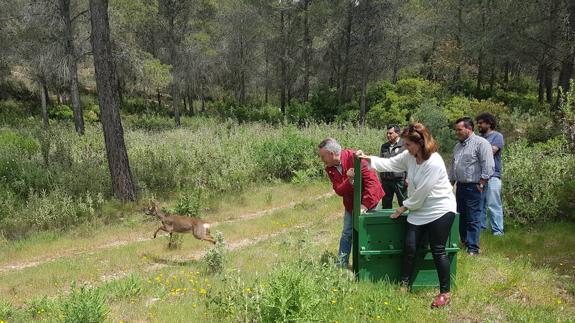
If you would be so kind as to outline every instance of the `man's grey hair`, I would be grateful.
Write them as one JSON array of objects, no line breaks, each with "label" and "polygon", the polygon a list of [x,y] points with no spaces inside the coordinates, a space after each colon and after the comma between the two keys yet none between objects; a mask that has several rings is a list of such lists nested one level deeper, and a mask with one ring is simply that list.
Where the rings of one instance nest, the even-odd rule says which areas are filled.
[{"label": "man's grey hair", "polygon": [[335,139],[331,138],[326,138],[320,143],[318,147],[319,149],[323,148],[338,155],[340,154],[342,149],[341,146]]}]

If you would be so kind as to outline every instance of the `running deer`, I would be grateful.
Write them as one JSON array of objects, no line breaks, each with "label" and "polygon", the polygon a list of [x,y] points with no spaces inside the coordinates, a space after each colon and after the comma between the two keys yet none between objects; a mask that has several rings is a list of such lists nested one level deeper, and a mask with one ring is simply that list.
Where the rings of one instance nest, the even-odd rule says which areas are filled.
[{"label": "running deer", "polygon": [[167,215],[159,209],[157,202],[152,202],[151,206],[147,209],[144,210],[145,214],[158,217],[162,223],[162,226],[155,231],[153,237],[156,238],[157,233],[161,230],[169,233],[171,238],[173,232],[180,233],[192,233],[194,237],[200,240],[208,241],[214,244],[216,243],[215,239],[210,235],[209,226],[210,225],[197,218],[185,216],[171,215]]}]

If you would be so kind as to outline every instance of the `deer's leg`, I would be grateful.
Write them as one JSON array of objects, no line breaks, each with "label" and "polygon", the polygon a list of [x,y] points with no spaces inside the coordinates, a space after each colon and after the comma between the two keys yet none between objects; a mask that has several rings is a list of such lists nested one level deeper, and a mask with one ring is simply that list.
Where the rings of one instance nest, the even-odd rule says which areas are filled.
[{"label": "deer's leg", "polygon": [[169,232],[162,226],[158,228],[154,233],[153,238],[156,238],[157,234],[160,230],[167,232]]}]

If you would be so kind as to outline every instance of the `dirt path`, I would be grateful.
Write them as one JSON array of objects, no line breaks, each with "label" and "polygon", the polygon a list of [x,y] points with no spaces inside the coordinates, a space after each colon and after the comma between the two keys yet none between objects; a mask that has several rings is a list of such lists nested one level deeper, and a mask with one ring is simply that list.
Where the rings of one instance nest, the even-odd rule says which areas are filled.
[{"label": "dirt path", "polygon": [[[116,248],[134,243],[148,241],[153,239],[147,232],[145,236],[137,236],[133,238],[127,239],[116,240],[107,244],[102,245],[86,250],[85,249],[79,250],[67,250],[58,254],[44,257],[39,257],[28,261],[11,263],[0,266],[0,274],[13,271],[19,271],[27,268],[34,267],[65,257],[73,257],[83,255],[89,255],[107,249]],[[223,224],[245,221],[262,217],[280,210],[289,209],[303,202],[313,202],[333,196],[335,193],[329,193],[323,194],[310,199],[305,199],[304,201],[292,202],[285,205],[256,212],[243,214],[233,219],[211,223],[212,227],[216,227]],[[229,246],[233,250],[238,247],[231,243]],[[198,260],[203,254],[198,254]]]},{"label": "dirt path", "polygon": [[[242,239],[231,242],[226,242],[226,251],[232,251],[237,250],[254,245],[261,242],[269,240],[282,235],[288,232],[302,229],[310,225],[306,223],[300,225],[291,227],[267,234],[247,239]],[[198,261],[206,254],[207,250],[195,251],[186,255],[181,255],[172,259],[163,259],[144,268],[143,272],[150,272],[170,266],[170,263],[181,263],[194,261]],[[101,277],[101,282],[107,282],[123,278],[131,274],[133,271],[124,271],[122,272],[118,272],[105,275]],[[319,224],[323,224],[336,219],[341,216],[340,212],[324,218]]]}]

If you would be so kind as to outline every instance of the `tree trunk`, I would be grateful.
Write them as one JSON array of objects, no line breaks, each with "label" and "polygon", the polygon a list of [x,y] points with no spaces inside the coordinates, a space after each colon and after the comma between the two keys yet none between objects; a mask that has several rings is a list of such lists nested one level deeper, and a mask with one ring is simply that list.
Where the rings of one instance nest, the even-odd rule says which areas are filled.
[{"label": "tree trunk", "polygon": [[490,93],[493,93],[495,85],[496,77],[496,72],[495,65],[496,63],[494,58],[492,61],[492,63],[490,69],[490,74],[489,89]]},{"label": "tree trunk", "polygon": [[283,40],[282,48],[281,63],[281,83],[280,104],[280,108],[282,115],[285,115],[286,110],[287,82],[287,49],[288,51],[287,44],[287,29],[285,23],[284,11],[282,10],[280,14],[281,31]]},{"label": "tree trunk", "polygon": [[565,35],[566,35],[564,40],[567,45],[568,43],[568,54],[564,58],[561,63],[561,69],[558,81],[562,91],[560,93],[557,100],[559,104],[559,102],[563,97],[570,89],[570,80],[573,75],[575,60],[575,5],[571,5],[568,10],[568,24],[569,28]]},{"label": "tree trunk", "polygon": [[509,61],[506,61],[504,65],[504,79],[503,81],[505,90],[506,89],[508,89],[509,81],[509,75],[510,65]]},{"label": "tree trunk", "polygon": [[575,51],[574,51],[569,55],[562,61],[560,74],[559,77],[559,85],[561,88],[561,98],[570,90],[570,80],[573,75],[575,56]]},{"label": "tree trunk", "polygon": [[43,78],[40,81],[41,102],[41,111],[43,123],[43,127],[48,128],[49,126],[49,121],[47,105],[47,95],[48,97],[46,82]]},{"label": "tree trunk", "polygon": [[400,64],[399,64],[401,49],[401,31],[400,27],[402,19],[401,15],[398,15],[397,24],[395,44],[394,51],[393,70],[392,71],[392,83],[395,84],[398,80],[398,73]]},{"label": "tree trunk", "polygon": [[194,103],[193,94],[192,96],[189,92],[188,94],[188,100],[190,116],[194,116],[195,113],[194,108]]},{"label": "tree trunk", "polygon": [[426,79],[431,81],[435,79],[435,75],[433,65],[434,67],[434,57],[437,45],[437,25],[433,25],[433,34],[432,45],[429,53],[425,56],[423,61],[425,66],[428,68],[426,72],[427,72]]},{"label": "tree trunk", "polygon": [[543,104],[544,100],[544,94],[545,88],[544,84],[545,76],[545,67],[543,63],[539,65],[538,72],[538,102]]},{"label": "tree trunk", "polygon": [[339,104],[347,102],[348,98],[348,75],[351,62],[350,52],[351,50],[351,35],[353,19],[353,2],[350,1],[348,7],[346,20],[345,37],[345,55],[343,65],[343,69],[341,79],[341,86],[339,100]]},{"label": "tree trunk", "polygon": [[364,66],[361,77],[361,85],[360,106],[360,114],[359,119],[360,127],[364,127],[365,126],[366,114],[366,93],[368,77],[368,67]]},{"label": "tree trunk", "polygon": [[312,49],[312,41],[310,36],[309,25],[309,14],[308,10],[309,4],[311,0],[304,0],[304,54],[304,76],[302,92],[302,101],[307,102],[309,96],[310,84],[310,73]]},{"label": "tree trunk", "polygon": [[269,89],[269,49],[266,48],[265,55],[265,77],[264,96],[264,101],[266,105],[268,103]]},{"label": "tree trunk", "polygon": [[183,114],[189,116],[189,104],[188,104],[186,95],[184,95],[182,96],[183,108]]},{"label": "tree trunk", "polygon": [[69,73],[69,85],[72,104],[75,129],[79,136],[84,134],[84,125],[83,112],[80,103],[77,72],[77,65],[75,51],[72,21],[70,14],[70,0],[60,0],[59,5],[60,15],[64,22],[64,27],[65,47],[68,71]]},{"label": "tree trunk", "polygon": [[553,97],[553,70],[551,65],[550,64],[546,64],[545,69],[544,78],[546,94],[546,102],[550,104],[552,103]]},{"label": "tree trunk", "polygon": [[158,106],[159,112],[162,108],[161,97],[161,93],[159,88],[157,90],[157,94]]},{"label": "tree trunk", "polygon": [[119,76],[117,72],[116,78],[117,76],[118,84],[118,89],[120,106],[122,106],[124,102],[123,91],[123,83],[121,78],[120,75]]},{"label": "tree trunk", "polygon": [[240,36],[240,62],[239,89],[239,104],[243,106],[246,102],[246,82],[245,67],[246,61],[245,63],[244,44],[244,38],[242,33]]},{"label": "tree trunk", "polygon": [[458,61],[457,66],[454,77],[454,82],[459,82],[461,75],[462,58],[460,54],[461,54],[462,48],[462,36],[463,18],[463,14],[464,0],[459,0],[458,5],[458,23],[457,28],[456,43],[458,54]]},{"label": "tree trunk", "polygon": [[205,111],[205,97],[203,92],[203,88],[201,91],[201,98],[200,96],[201,104],[201,112],[204,113]]},{"label": "tree trunk", "polygon": [[478,63],[478,71],[476,83],[476,95],[479,95],[482,87],[483,77],[484,70],[483,57],[483,51],[481,48],[479,52]]},{"label": "tree trunk", "polygon": [[91,35],[92,49],[94,60],[95,73],[101,117],[109,169],[111,176],[113,194],[123,202],[136,200],[136,193],[130,169],[126,147],[124,141],[123,129],[119,112],[119,97],[113,62],[108,15],[108,0],[89,0],[92,31]]},{"label": "tree trunk", "polygon": [[177,65],[176,67],[178,61],[177,54],[175,31],[174,16],[175,15],[172,11],[172,14],[169,18],[169,24],[170,46],[170,58],[172,66],[172,84],[171,88],[172,100],[172,105],[174,113],[175,122],[176,128],[181,126],[180,118],[179,103],[179,92],[177,78]]}]

